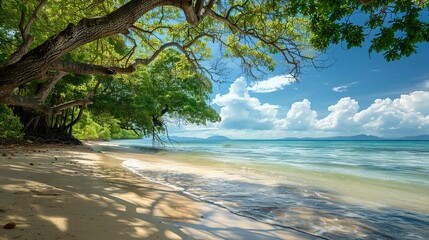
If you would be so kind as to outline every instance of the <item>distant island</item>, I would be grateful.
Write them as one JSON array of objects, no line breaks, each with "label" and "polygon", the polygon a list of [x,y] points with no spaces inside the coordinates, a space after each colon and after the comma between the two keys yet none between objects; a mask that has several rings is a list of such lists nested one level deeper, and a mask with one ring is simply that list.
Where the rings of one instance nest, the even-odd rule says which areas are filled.
[{"label": "distant island", "polygon": [[316,138],[283,138],[280,140],[323,140],[354,141],[384,141],[382,140],[390,141],[395,140],[399,141],[404,140],[429,140],[429,135],[409,136],[397,138],[384,138],[371,135],[359,134],[361,135],[345,136],[328,137]]},{"label": "distant island", "polygon": [[205,141],[209,142],[236,141],[242,140],[243,141],[253,140],[270,141],[429,141],[429,135],[408,136],[404,137],[396,138],[384,138],[371,135],[359,134],[361,135],[346,136],[324,137],[318,138],[314,138],[306,137],[304,138],[290,137],[278,139],[232,139],[224,136],[218,135],[211,136],[207,138],[185,137],[171,136],[170,140],[178,142],[200,142]]},{"label": "distant island", "polygon": [[229,141],[234,140],[227,137],[218,135],[214,135],[207,138],[186,137],[171,136],[170,139],[171,141],[180,142],[194,142],[209,141],[213,142],[218,141]]}]

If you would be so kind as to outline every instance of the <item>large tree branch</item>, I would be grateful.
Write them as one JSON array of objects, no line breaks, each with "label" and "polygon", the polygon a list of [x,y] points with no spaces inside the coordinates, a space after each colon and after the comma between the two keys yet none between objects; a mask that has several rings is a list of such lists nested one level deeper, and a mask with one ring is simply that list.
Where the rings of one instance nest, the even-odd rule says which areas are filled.
[{"label": "large tree branch", "polygon": [[[186,16],[187,20],[190,24],[197,24],[206,16],[209,9],[213,7],[214,1],[210,0],[201,12],[202,16],[197,16],[191,0],[130,0],[122,6],[114,11],[104,16],[100,17],[80,20],[76,25],[70,23],[66,29],[53,36],[37,47],[21,57],[14,57],[13,63],[0,68],[0,101],[6,101],[8,97],[12,95],[14,89],[17,87],[37,79],[41,79],[49,69],[57,69],[66,72],[99,73],[106,75],[117,73],[129,73],[134,71],[133,66],[140,64],[146,64],[154,59],[138,60],[127,68],[104,67],[93,65],[69,64],[58,62],[59,58],[74,49],[85,44],[104,37],[120,33],[126,33],[131,26],[143,15],[156,7],[169,6],[173,6],[181,8]],[[26,29],[29,29],[35,18],[32,17],[26,27],[21,26],[24,37]],[[39,11],[46,0],[41,0],[33,15],[37,17],[37,12]],[[182,51],[189,60],[190,58],[184,47],[177,43],[177,48]],[[153,55],[155,57],[163,50],[161,49]]]},{"label": "large tree branch", "polygon": [[[97,95],[97,90],[101,84],[101,80],[99,80],[91,91],[87,93],[85,97],[82,99],[73,100],[53,106],[49,106],[45,104],[44,100],[37,97],[31,97],[15,95],[9,97],[5,103],[14,106],[18,106],[34,110],[43,113],[47,115],[55,115],[59,113],[63,110],[76,106],[79,106],[86,109],[89,104],[92,104],[91,97]],[[59,73],[57,76],[63,75],[65,73]],[[51,80],[56,78],[54,76]]]},{"label": "large tree branch", "polygon": [[49,108],[49,110],[48,114],[51,114],[55,115],[59,113],[63,110],[76,106],[80,106],[84,108],[87,108],[88,105],[92,104],[92,101],[89,99],[85,98],[83,99],[74,100],[67,102],[63,103]]},{"label": "large tree branch", "polygon": [[147,65],[154,60],[155,60],[158,55],[167,48],[174,47],[178,49],[187,55],[186,47],[190,47],[190,43],[185,47],[176,42],[171,42],[163,45],[156,50],[150,57],[143,59],[137,59],[131,64],[126,67],[106,66],[90,64],[69,62],[57,62],[52,64],[51,70],[55,70],[68,73],[83,74],[99,74],[108,76],[118,74],[128,74],[133,73],[136,69],[138,65]]},{"label": "large tree branch", "polygon": [[21,44],[21,45],[18,46],[17,50],[13,53],[11,55],[7,63],[7,65],[9,65],[15,63],[21,59],[27,52],[28,54],[29,47],[34,38],[34,37],[30,35],[26,37]]},{"label": "large tree branch", "polygon": [[63,110],[74,106],[81,106],[85,108],[90,104],[93,102],[89,99],[87,98],[76,100],[74,100],[64,103],[51,107],[40,101],[40,99],[34,97],[30,97],[14,95],[14,96],[9,97],[5,103],[14,106],[19,106],[30,109],[38,111],[48,115],[54,115],[59,113]]},{"label": "large tree branch", "polygon": [[38,98],[41,102],[45,102],[46,99],[51,91],[59,80],[66,75],[68,74],[64,72],[57,72],[41,86],[38,90],[36,94],[36,98]]},{"label": "large tree branch", "polygon": [[37,98],[33,97],[29,97],[16,95],[13,95],[8,98],[5,102],[6,104],[14,106],[20,106],[26,108],[32,109],[41,112],[46,113],[50,113],[50,107],[46,105]]},{"label": "large tree branch", "polygon": [[86,109],[88,105],[92,104],[92,100],[91,102],[90,98],[97,95],[97,91],[100,85],[101,85],[102,79],[99,79],[93,89],[89,92],[86,95],[83,99],[74,100],[51,107],[50,110],[51,114],[57,114],[63,110],[66,109],[76,106],[80,106],[81,108]]},{"label": "large tree branch", "polygon": [[182,2],[182,8],[184,12],[187,22],[192,25],[196,25],[202,21],[207,15],[207,12],[212,9],[212,8],[214,4],[214,0],[210,0],[206,6],[203,5],[205,1],[206,0],[198,0],[195,2],[195,6],[192,5],[192,1],[188,0]]},{"label": "large tree branch", "polygon": [[106,66],[91,64],[71,62],[57,62],[53,64],[52,65],[51,69],[69,73],[80,74],[99,74],[109,76],[109,75],[120,74],[127,74],[131,73],[135,71],[133,64],[128,66],[128,67],[123,68],[114,66]]},{"label": "large tree branch", "polygon": [[203,5],[205,0],[196,0],[195,5],[195,11],[197,15],[200,15],[201,10],[202,10],[204,5]]},{"label": "large tree branch", "polygon": [[69,24],[67,28],[58,34],[50,38],[42,44],[29,52],[18,61],[16,63],[10,64],[0,69],[0,99],[4,99],[11,95],[13,89],[30,81],[38,79],[45,74],[50,67],[52,63],[56,62],[61,56],[78,47],[103,37],[124,32],[130,27],[144,14],[156,7],[168,5],[182,8],[182,1],[185,6],[188,1],[172,0],[148,0],[144,1],[138,0],[131,0],[119,8],[103,17],[80,20],[77,25]]},{"label": "large tree branch", "polygon": [[199,16],[200,21],[201,21],[207,16],[209,11],[213,8],[215,0],[210,0],[206,6],[201,10],[198,12],[197,12]]},{"label": "large tree branch", "polygon": [[199,18],[195,10],[191,0],[184,0],[182,6],[187,22],[192,25],[197,25],[199,22]]}]

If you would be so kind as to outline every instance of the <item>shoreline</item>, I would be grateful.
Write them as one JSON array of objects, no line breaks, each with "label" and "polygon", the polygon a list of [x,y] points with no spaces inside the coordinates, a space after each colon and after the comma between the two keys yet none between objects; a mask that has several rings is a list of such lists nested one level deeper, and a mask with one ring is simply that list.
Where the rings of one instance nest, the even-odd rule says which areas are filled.
[{"label": "shoreline", "polygon": [[98,151],[96,142],[85,142],[85,146],[53,145],[16,145],[0,146],[0,218],[1,227],[11,221],[16,223],[16,229],[0,229],[0,239],[143,239],[322,239],[300,232],[264,223],[232,213],[222,207],[194,199],[166,186],[140,178],[129,170],[121,166],[122,161]]},{"label": "shoreline", "polygon": [[[371,179],[352,177],[338,179],[337,175],[349,177],[348,175],[310,174],[304,175],[286,168],[279,168],[286,173],[278,177],[273,175],[276,171],[269,167],[247,164],[245,160],[242,164],[235,164],[235,155],[228,155],[230,150],[214,146],[215,150],[204,148],[208,152],[188,150],[184,147],[177,150],[155,151],[129,143],[113,142],[109,143],[97,142],[108,155],[124,160],[123,166],[143,178],[167,186],[171,186],[187,196],[189,194],[200,201],[227,208],[230,212],[276,226],[280,226],[287,229],[296,229],[313,234],[317,237],[333,239],[376,238],[414,239],[412,231],[419,240],[428,233],[423,226],[427,226],[427,202],[419,200],[421,196],[425,196],[425,191],[420,192],[415,184],[404,190],[401,185],[383,181],[367,182]],[[336,192],[346,185],[351,192]],[[400,203],[409,208],[398,208],[390,203]],[[397,229],[396,236],[391,235],[388,229]],[[391,223],[382,219],[399,219]],[[275,155],[267,155],[268,159]],[[406,209],[421,209],[416,211]]]}]

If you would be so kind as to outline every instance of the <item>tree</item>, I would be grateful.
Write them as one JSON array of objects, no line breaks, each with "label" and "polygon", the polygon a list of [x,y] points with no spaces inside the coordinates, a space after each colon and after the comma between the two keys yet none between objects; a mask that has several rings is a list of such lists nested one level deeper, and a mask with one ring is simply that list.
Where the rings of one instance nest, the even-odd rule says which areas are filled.
[{"label": "tree", "polygon": [[190,123],[200,125],[209,122],[215,122],[221,120],[216,111],[208,104],[212,88],[212,82],[206,77],[201,75],[197,72],[187,63],[187,59],[180,55],[177,51],[170,49],[163,53],[146,68],[135,72],[125,79],[118,78],[114,78],[109,82],[105,84],[106,88],[105,93],[99,95],[94,98],[94,103],[90,108],[91,112],[96,115],[110,115],[119,121],[122,128],[127,129],[131,129],[146,136],[151,135],[155,141],[162,141],[158,134],[163,133],[168,133],[166,123],[170,119],[175,119],[180,121],[184,124]]},{"label": "tree", "polygon": [[371,0],[351,1],[293,1],[288,11],[294,15],[301,14],[309,17],[309,27],[313,34],[310,38],[311,44],[317,49],[322,50],[327,48],[331,44],[337,44],[342,41],[346,42],[348,48],[355,47],[361,47],[366,38],[370,37],[371,41],[369,52],[383,52],[384,56],[387,61],[397,60],[404,56],[409,56],[417,51],[417,43],[425,42],[429,42],[429,26],[428,19],[429,1],[425,0],[376,1]]},{"label": "tree", "polygon": [[[134,73],[139,65],[147,65],[168,48],[174,48],[181,52],[195,69],[215,80],[216,66],[209,66],[206,62],[210,57],[210,49],[206,43],[213,41],[222,46],[224,57],[240,58],[244,70],[248,75],[256,76],[258,71],[274,70],[275,63],[271,57],[276,54],[281,55],[292,74],[298,75],[303,65],[312,62],[315,50],[325,50],[329,45],[345,41],[348,47],[360,46],[366,37],[371,37],[370,51],[383,52],[387,60],[394,60],[415,53],[418,44],[429,40],[429,25],[426,19],[428,2],[420,0],[383,1],[331,0],[312,1],[308,0],[253,0],[224,1],[204,0],[116,0],[90,1],[76,0],[59,2],[43,0],[12,0],[0,2],[0,35],[1,47],[0,58],[3,62],[0,71],[0,103],[16,106],[20,106],[50,115],[75,106],[86,108],[97,89],[92,90],[81,98],[50,105],[45,102],[46,98],[60,79],[69,74],[98,75],[108,76]],[[37,90],[22,96],[19,91],[35,82],[42,82]],[[356,19],[356,13],[362,13],[362,18]]]}]

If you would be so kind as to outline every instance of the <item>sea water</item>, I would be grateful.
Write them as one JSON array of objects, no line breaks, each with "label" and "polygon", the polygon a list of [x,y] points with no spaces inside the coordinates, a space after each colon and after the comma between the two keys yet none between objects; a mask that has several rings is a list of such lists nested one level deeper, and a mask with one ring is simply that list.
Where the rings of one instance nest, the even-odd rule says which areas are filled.
[{"label": "sea water", "polygon": [[272,224],[294,229],[330,239],[429,239],[429,141],[211,141],[206,141],[175,144],[155,151],[149,148],[151,143],[140,140],[113,141],[114,144],[140,149],[144,153],[154,156],[156,160],[147,161],[143,158],[126,158],[122,164],[144,178],[173,187],[194,197],[225,207],[234,213]]}]

